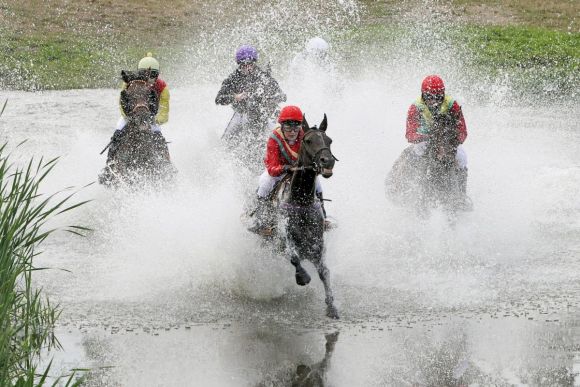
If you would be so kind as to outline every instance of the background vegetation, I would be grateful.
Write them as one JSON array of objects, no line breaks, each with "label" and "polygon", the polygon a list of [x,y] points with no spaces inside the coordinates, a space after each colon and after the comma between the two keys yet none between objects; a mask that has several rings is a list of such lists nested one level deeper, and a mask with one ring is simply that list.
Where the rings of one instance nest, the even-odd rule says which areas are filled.
[{"label": "background vegetation", "polygon": [[[23,386],[43,385],[46,381],[51,366],[38,371],[38,366],[42,351],[61,346],[54,334],[54,325],[60,314],[58,306],[52,304],[33,283],[33,273],[41,269],[34,266],[33,260],[38,253],[38,247],[53,232],[45,226],[53,216],[73,209],[83,203],[66,206],[70,196],[53,202],[54,197],[42,197],[39,193],[39,186],[54,166],[56,161],[32,160],[24,167],[16,167],[10,162],[5,145],[0,148],[0,386]],[[72,227],[69,231],[76,233],[85,229],[81,227]],[[75,384],[71,375],[66,385]]]},{"label": "background vegetation", "polygon": [[[35,1],[31,0],[14,1],[0,0],[0,87],[25,90],[116,87],[119,68],[133,68],[137,60],[151,49],[162,61],[166,75],[184,63],[190,42],[208,37],[207,32],[227,26],[228,22],[244,23],[242,15],[250,7],[258,8],[268,2],[258,1],[250,5],[242,1],[226,0],[221,2],[176,0],[171,2],[171,7],[164,7],[154,0],[94,0],[83,2],[60,0]],[[445,1],[431,0],[426,8],[420,1],[366,0],[361,2],[360,18],[346,28],[345,34],[353,40],[344,44],[356,51],[356,44],[363,43],[378,46],[392,42],[408,33],[408,22],[430,23],[439,18],[458,47],[469,52],[470,63],[477,71],[492,75],[502,71],[512,71],[525,77],[537,70],[544,76],[555,79],[566,79],[553,87],[571,88],[570,76],[580,73],[580,2],[575,0],[459,0]],[[437,15],[430,15],[433,9],[437,9]]]}]

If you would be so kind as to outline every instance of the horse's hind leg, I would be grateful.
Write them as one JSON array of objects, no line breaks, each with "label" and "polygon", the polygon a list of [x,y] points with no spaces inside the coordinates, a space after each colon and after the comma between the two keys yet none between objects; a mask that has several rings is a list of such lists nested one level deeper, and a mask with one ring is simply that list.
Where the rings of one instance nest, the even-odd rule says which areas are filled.
[{"label": "horse's hind leg", "polygon": [[295,255],[293,255],[291,259],[291,262],[294,267],[295,265],[296,271],[295,276],[296,282],[298,285],[303,286],[307,285],[311,280],[310,276],[302,266],[301,266],[299,258]]},{"label": "horse's hind leg", "polygon": [[334,319],[339,319],[338,311],[334,304],[334,299],[332,290],[330,284],[330,274],[328,269],[321,259],[316,266],[319,276],[319,277],[323,283],[325,291],[325,300],[327,307],[327,316]]}]

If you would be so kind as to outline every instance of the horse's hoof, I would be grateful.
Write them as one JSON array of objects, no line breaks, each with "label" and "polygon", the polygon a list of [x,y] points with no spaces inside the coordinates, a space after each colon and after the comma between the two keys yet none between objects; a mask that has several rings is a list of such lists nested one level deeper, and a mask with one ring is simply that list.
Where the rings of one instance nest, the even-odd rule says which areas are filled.
[{"label": "horse's hoof", "polygon": [[296,282],[298,285],[303,286],[307,285],[311,280],[311,278],[309,274],[301,267],[296,269],[296,275],[295,273]]},{"label": "horse's hoof", "polygon": [[327,306],[327,309],[326,316],[332,319],[338,320],[340,318],[337,310],[336,307],[332,306]]}]

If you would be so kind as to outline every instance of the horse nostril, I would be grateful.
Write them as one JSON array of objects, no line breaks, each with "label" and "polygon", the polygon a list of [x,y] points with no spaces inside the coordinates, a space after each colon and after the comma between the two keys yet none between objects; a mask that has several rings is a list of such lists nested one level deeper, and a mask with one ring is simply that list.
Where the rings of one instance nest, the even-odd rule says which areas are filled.
[{"label": "horse nostril", "polygon": [[320,159],[321,163],[325,163],[329,160],[325,157],[321,157]]}]

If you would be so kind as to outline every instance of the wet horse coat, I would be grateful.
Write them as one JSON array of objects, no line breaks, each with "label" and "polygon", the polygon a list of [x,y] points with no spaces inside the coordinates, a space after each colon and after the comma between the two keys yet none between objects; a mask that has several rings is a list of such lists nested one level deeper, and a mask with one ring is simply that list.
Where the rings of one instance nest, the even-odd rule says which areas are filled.
[{"label": "wet horse coat", "polygon": [[395,162],[386,179],[387,196],[395,203],[404,206],[414,207],[421,216],[427,216],[430,208],[441,205],[451,222],[454,222],[458,208],[461,194],[459,185],[458,170],[456,159],[457,148],[458,144],[456,131],[453,124],[444,119],[435,121],[427,143],[425,154],[421,157],[415,154],[412,146],[407,147]]},{"label": "wet horse coat", "polygon": [[128,87],[121,92],[121,105],[127,117],[127,124],[117,139],[118,143],[109,149],[107,164],[99,179],[102,184],[109,185],[116,185],[121,182],[133,184],[145,181],[156,183],[169,181],[176,172],[170,160],[169,153],[165,139],[161,134],[152,132],[151,128],[157,108],[157,96],[147,83],[148,75],[122,71],[122,77]]},{"label": "wet horse coat", "polygon": [[303,286],[310,282],[310,276],[302,266],[300,261],[307,260],[313,263],[324,286],[327,306],[327,316],[338,319],[338,312],[334,304],[334,299],[330,284],[329,271],[324,261],[324,217],[320,201],[315,196],[315,178],[320,174],[328,179],[333,174],[332,170],[336,159],[330,149],[331,139],[326,135],[327,121],[326,115],[319,128],[310,128],[305,119],[303,125],[305,133],[299,153],[298,164],[285,188],[281,190],[277,212],[278,222],[278,229],[276,237],[284,248],[284,252],[296,269],[295,275],[297,284]]}]

